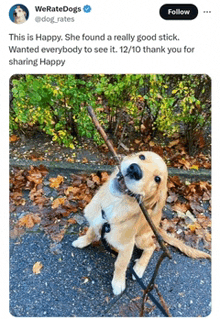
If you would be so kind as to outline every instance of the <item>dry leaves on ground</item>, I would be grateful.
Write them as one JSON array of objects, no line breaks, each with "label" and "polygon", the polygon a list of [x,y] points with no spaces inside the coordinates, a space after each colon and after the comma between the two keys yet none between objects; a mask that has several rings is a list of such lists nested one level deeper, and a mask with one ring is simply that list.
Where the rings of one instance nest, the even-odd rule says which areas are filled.
[{"label": "dry leaves on ground", "polygon": [[[37,211],[27,214],[18,220],[11,231],[11,236],[14,238],[24,233],[25,229],[31,229],[38,223],[46,234],[56,243],[60,242],[63,238],[68,227],[77,223],[74,214],[83,210],[91,200],[97,190],[108,178],[108,174],[104,172],[88,175],[83,175],[71,174],[71,181],[65,181],[64,177],[60,175],[49,179],[49,184],[51,188],[55,188],[57,193],[57,198],[49,198],[44,193],[44,182],[48,172],[42,165],[38,167],[32,167],[28,170],[13,169],[10,179],[10,186],[11,192],[10,196],[12,213],[21,207],[26,208],[27,202],[23,197],[23,191],[29,191],[29,201],[34,205],[38,207]],[[168,186],[168,194],[167,203],[175,213],[174,218],[170,219],[164,218],[161,224],[164,229],[178,237],[183,239],[196,247],[202,238],[206,248],[210,249],[211,233],[211,222],[209,217],[205,215],[205,210],[202,203],[211,201],[211,187],[210,183],[202,181],[194,182],[184,182],[177,176],[169,177]],[[87,228],[85,226],[80,233],[81,236],[86,233]]]},{"label": "dry leaves on ground", "polygon": [[167,202],[171,207],[172,211],[176,213],[174,218],[170,220],[166,218],[162,219],[161,225],[165,230],[171,233],[175,233],[175,236],[183,239],[197,248],[201,240],[203,241],[204,247],[210,250],[211,248],[210,241],[211,243],[211,221],[209,216],[207,216],[207,208],[206,211],[202,203],[208,202],[211,206],[211,187],[210,183],[206,181],[188,182],[182,182],[178,176],[169,177],[168,184],[168,195]]},{"label": "dry leaves on ground", "polygon": [[11,230],[11,237],[19,236],[24,233],[25,229],[31,229],[38,223],[48,236],[49,235],[54,242],[58,242],[62,240],[68,227],[77,223],[74,217],[74,213],[82,211],[92,198],[97,189],[107,180],[109,175],[105,172],[97,173],[99,174],[83,175],[71,174],[71,181],[65,183],[64,177],[60,175],[49,179],[49,186],[56,189],[57,193],[56,199],[47,197],[44,193],[44,184],[45,178],[48,172],[46,168],[42,166],[37,167],[32,167],[26,170],[22,170],[15,168],[12,170],[10,178],[10,202],[11,212],[15,212],[19,207],[27,205],[27,201],[23,197],[23,191],[29,191],[29,198],[32,203],[28,202],[29,212],[31,208],[30,205],[35,205],[39,208],[38,213],[28,213],[16,222]]}]

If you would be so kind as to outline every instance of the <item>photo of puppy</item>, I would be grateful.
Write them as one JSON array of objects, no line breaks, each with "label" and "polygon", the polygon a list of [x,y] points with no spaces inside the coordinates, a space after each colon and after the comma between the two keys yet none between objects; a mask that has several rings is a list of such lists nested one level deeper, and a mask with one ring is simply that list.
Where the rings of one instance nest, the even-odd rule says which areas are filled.
[{"label": "photo of puppy", "polygon": [[22,24],[22,23],[26,22],[26,13],[20,6],[19,4],[15,9],[13,13],[14,21],[14,23],[18,24]]},{"label": "photo of puppy", "polygon": [[[105,234],[105,238],[109,244],[115,248],[118,252],[118,256],[116,260],[112,283],[113,293],[117,295],[121,294],[125,288],[125,274],[133,252],[134,244],[143,251],[141,257],[136,262],[134,268],[137,275],[141,278],[156,247],[152,230],[145,218],[135,198],[128,195],[123,192],[118,181],[117,176],[119,171],[117,167],[108,180],[99,190],[84,210],[85,216],[90,225],[86,235],[80,237],[71,244],[75,247],[84,248],[100,237],[102,225],[106,222],[110,223],[111,231]],[[165,204],[167,196],[167,184],[168,172],[166,164],[160,156],[152,152],[140,152],[125,157],[121,163],[120,169],[125,181],[126,186],[132,193],[141,195],[144,205],[152,219],[159,232],[165,241],[171,245],[176,247],[191,258],[211,258],[207,253],[194,249],[186,245],[181,241],[169,235],[163,230],[159,226],[162,216],[162,210]],[[102,212],[104,210],[104,218]]]}]

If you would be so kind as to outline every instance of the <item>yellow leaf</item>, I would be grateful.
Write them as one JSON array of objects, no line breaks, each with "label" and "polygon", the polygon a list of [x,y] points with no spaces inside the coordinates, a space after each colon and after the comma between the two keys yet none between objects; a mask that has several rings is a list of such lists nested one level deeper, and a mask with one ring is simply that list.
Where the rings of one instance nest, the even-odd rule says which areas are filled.
[{"label": "yellow leaf", "polygon": [[41,262],[36,262],[33,266],[33,273],[38,274],[40,273],[43,266]]},{"label": "yellow leaf", "polygon": [[193,165],[189,168],[192,169],[198,170],[199,168],[199,166],[197,165]]},{"label": "yellow leaf", "polygon": [[188,225],[188,228],[193,232],[195,232],[196,229],[201,229],[202,228],[201,225],[196,222],[196,223]]}]

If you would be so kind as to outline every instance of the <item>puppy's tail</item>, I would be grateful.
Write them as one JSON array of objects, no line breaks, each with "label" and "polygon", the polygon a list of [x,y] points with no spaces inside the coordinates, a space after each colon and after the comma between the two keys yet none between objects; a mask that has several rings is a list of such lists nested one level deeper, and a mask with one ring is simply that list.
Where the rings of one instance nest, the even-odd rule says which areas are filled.
[{"label": "puppy's tail", "polygon": [[173,246],[177,248],[181,251],[188,256],[192,258],[206,258],[211,259],[211,256],[208,254],[204,252],[198,250],[186,245],[180,240],[171,236],[168,235],[166,231],[160,228],[158,228],[158,230],[162,237],[164,241]]}]

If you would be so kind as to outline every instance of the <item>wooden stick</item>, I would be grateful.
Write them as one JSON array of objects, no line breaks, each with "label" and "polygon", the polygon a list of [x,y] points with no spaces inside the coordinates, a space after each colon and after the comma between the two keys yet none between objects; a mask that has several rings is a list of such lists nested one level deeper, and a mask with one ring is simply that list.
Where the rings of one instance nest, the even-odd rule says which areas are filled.
[{"label": "wooden stick", "polygon": [[118,164],[120,164],[120,160],[116,152],[115,151],[113,146],[110,141],[109,141],[107,136],[105,132],[99,123],[97,118],[92,107],[90,106],[88,106],[88,110],[89,114],[91,117],[95,126],[100,134],[103,138],[109,149],[112,153],[115,159],[117,160]]}]

